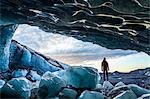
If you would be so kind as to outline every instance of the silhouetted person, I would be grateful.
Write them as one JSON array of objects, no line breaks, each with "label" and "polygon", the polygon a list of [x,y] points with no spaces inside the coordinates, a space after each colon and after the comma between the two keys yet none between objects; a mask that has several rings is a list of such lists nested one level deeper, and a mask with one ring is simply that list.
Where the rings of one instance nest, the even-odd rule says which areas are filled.
[{"label": "silhouetted person", "polygon": [[[104,82],[106,80],[108,81],[108,71],[109,71],[109,65],[108,65],[108,62],[106,61],[106,58],[104,58],[101,65],[101,68],[103,72],[103,75],[104,75]],[[107,79],[105,79],[107,77]],[[107,76],[105,77],[105,76]]]}]

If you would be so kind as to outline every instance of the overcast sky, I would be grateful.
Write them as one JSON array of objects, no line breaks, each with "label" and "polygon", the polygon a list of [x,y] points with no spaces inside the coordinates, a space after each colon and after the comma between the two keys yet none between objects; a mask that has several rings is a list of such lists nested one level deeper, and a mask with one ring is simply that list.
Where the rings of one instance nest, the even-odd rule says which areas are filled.
[{"label": "overcast sky", "polygon": [[22,44],[27,46],[45,55],[67,64],[74,66],[78,66],[80,65],[85,66],[89,66],[97,68],[101,72],[100,67],[103,57],[106,57],[109,63],[111,71],[120,71],[125,72],[141,68],[150,67],[150,56],[142,52],[138,52],[129,50],[122,50],[116,49],[118,50],[112,50],[102,47],[98,45],[87,42],[83,42],[74,38],[52,33],[45,32],[41,30],[37,27],[28,25],[20,25],[16,31],[14,36],[13,38]]}]

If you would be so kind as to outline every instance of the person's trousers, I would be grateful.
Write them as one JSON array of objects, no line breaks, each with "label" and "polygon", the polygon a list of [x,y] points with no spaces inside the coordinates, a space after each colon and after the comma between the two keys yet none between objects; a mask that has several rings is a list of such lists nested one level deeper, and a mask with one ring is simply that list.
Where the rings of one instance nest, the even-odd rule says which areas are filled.
[{"label": "person's trousers", "polygon": [[108,82],[108,71],[106,70],[103,71],[104,81],[106,81],[107,80]]}]

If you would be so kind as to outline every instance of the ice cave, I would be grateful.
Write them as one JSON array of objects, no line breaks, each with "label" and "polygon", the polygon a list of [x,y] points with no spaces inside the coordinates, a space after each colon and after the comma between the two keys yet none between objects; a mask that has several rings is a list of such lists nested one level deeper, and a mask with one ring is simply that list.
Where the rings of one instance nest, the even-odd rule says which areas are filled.
[{"label": "ice cave", "polygon": [[[150,26],[150,4],[149,0],[0,0],[0,99],[150,99]],[[109,79],[107,82],[103,77],[103,73],[99,71],[98,65],[93,65],[99,59],[103,58],[104,56],[109,57],[113,57],[115,54],[116,60],[110,59],[109,63],[114,67],[113,65],[120,61],[117,67],[111,69],[112,71],[108,73]],[[119,67],[119,65],[123,66],[128,65],[136,61],[136,65],[129,68],[124,67]],[[130,69],[130,71],[126,72],[117,71],[117,69],[124,71]],[[121,58],[124,55],[130,55],[130,57]],[[69,58],[73,57],[74,62]],[[131,55],[136,55],[137,59]],[[63,57],[59,57],[62,55],[67,55]],[[138,67],[137,68],[137,64],[142,66]],[[141,60],[143,65],[140,64]],[[92,60],[90,62],[86,60]]]}]

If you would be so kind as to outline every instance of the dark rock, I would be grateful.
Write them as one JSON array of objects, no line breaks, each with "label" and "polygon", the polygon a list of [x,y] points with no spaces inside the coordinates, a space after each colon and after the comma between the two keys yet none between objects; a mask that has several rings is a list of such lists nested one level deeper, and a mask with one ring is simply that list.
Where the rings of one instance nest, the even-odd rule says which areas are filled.
[{"label": "dark rock", "polygon": [[98,6],[106,2],[107,1],[109,0],[88,0],[88,1],[90,5],[90,6],[95,7],[93,6]]},{"label": "dark rock", "polygon": [[126,24],[119,28],[124,29],[130,29],[138,31],[144,31],[146,28],[146,26],[141,24],[134,24],[130,23],[132,24]]},{"label": "dark rock", "polygon": [[100,24],[114,24],[112,25],[118,24],[122,24],[123,23],[123,19],[118,17],[111,16],[107,15],[100,15],[102,14],[95,15],[91,15],[88,13],[84,11],[78,11],[78,13],[77,11],[75,15],[74,13],[74,16],[75,20],[85,19],[90,21],[93,22]]},{"label": "dark rock", "polygon": [[89,7],[90,5],[87,1],[83,0],[76,0],[77,2],[78,3],[84,6]]},{"label": "dark rock", "polygon": [[113,15],[116,16],[124,14],[116,11],[118,10],[114,10],[114,9],[110,7],[105,5],[100,5],[102,6],[94,7],[90,8],[91,12],[92,10],[94,14],[102,14]]},{"label": "dark rock", "polygon": [[62,0],[66,3],[75,3],[75,1],[73,0]]},{"label": "dark rock", "polygon": [[146,8],[140,5],[138,1],[139,0],[112,0],[113,6],[113,8],[121,12],[126,13],[135,13],[147,11],[150,9],[148,8]]},{"label": "dark rock", "polygon": [[141,5],[146,7],[150,7],[150,2],[149,4],[150,1],[148,0],[143,0],[145,1],[141,0],[138,0],[138,1]]}]

